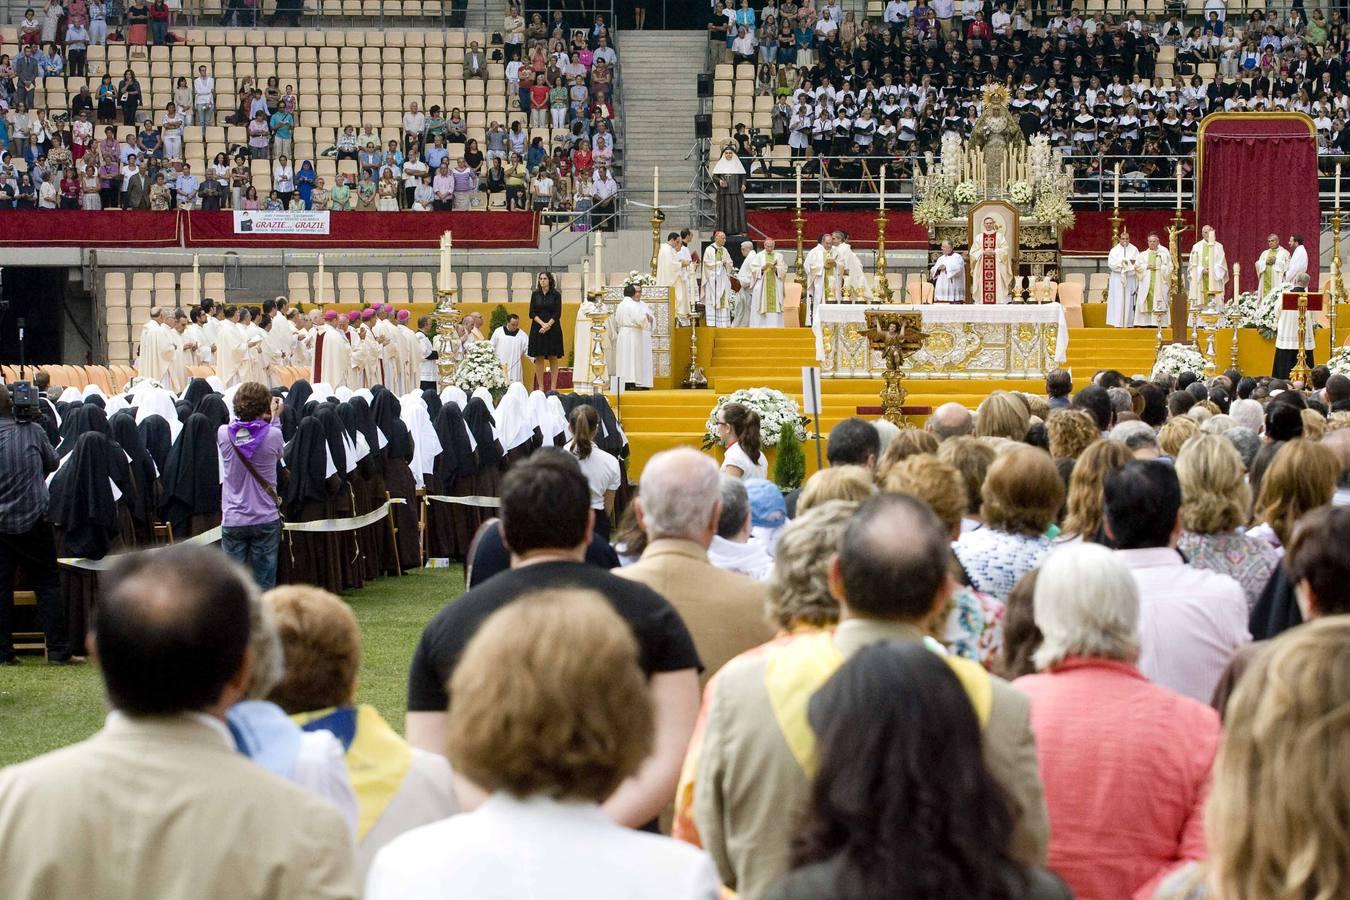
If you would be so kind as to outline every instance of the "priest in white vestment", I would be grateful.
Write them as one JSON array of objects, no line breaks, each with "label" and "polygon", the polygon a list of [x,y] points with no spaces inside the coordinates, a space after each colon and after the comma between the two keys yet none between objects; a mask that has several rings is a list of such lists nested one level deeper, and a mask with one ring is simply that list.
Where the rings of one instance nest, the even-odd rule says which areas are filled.
[{"label": "priest in white vestment", "polygon": [[[1278,317],[1275,344],[1276,349],[1272,373],[1273,377],[1286,379],[1297,360],[1299,315],[1297,309],[1283,310],[1283,297],[1277,300]],[[1289,263],[1285,271],[1285,280],[1282,288],[1282,292],[1306,292],[1310,282],[1308,253],[1302,242],[1302,236],[1297,234],[1290,237]],[[1309,368],[1314,367],[1313,352],[1315,345],[1315,325],[1320,315],[1310,311],[1307,315],[1304,337],[1305,361]]]},{"label": "priest in white vestment", "polygon": [[183,326],[180,348],[184,356],[184,364],[189,370],[194,367],[209,364],[209,341],[201,322],[207,318],[202,314],[201,310],[193,308],[190,312],[191,318]]},{"label": "priest in white vestment", "polygon": [[776,250],[776,241],[772,238],[766,238],[762,250],[753,254],[750,260],[751,290],[751,328],[782,328],[784,321],[784,287],[786,282],[787,268],[782,254]]},{"label": "priest in white vestment", "polygon": [[941,253],[930,269],[930,275],[934,281],[934,302],[943,303],[965,303],[965,263],[963,257],[955,251],[950,241],[942,241]]},{"label": "priest in white vestment", "polygon": [[352,386],[354,374],[350,333],[348,319],[335,311],[330,310],[324,313],[325,324],[318,332],[315,343],[315,356],[312,381],[329,385],[333,389]]},{"label": "priest in white vestment", "polygon": [[686,322],[690,316],[691,296],[689,280],[685,275],[691,260],[687,253],[681,258],[681,242],[678,232],[671,232],[659,249],[657,262],[656,283],[660,286],[674,288],[676,315],[679,321]]},{"label": "priest in white vestment", "polygon": [[869,296],[871,292],[861,261],[848,242],[849,236],[845,231],[834,231],[832,244],[837,267],[837,275],[841,280],[842,288],[846,288],[855,300]]},{"label": "priest in white vestment", "polygon": [[737,272],[737,277],[741,286],[739,291],[733,293],[733,307],[732,327],[749,327],[751,320],[752,286],[753,282],[752,261],[755,254],[753,241],[746,240],[741,243],[740,247],[742,262]]},{"label": "priest in white vestment", "polygon": [[807,303],[806,323],[808,327],[814,326],[815,322],[816,308],[823,302],[839,302],[838,268],[834,263],[833,235],[827,232],[820,235],[817,245],[808,252],[805,258],[804,265],[807,281],[805,302]]},{"label": "priest in white vestment", "polygon": [[1161,245],[1157,233],[1149,233],[1147,247],[1139,253],[1136,268],[1137,288],[1133,324],[1137,326],[1155,327],[1168,321],[1170,314],[1170,282],[1173,264],[1169,251]]},{"label": "priest in white vestment", "polygon": [[238,320],[237,308],[229,307],[234,313],[219,321],[216,336],[216,373],[225,387],[230,387],[243,381],[241,370],[245,362],[246,343],[244,331]]},{"label": "priest in white vestment", "polygon": [[353,330],[354,363],[357,369],[357,388],[368,388],[384,383],[382,353],[382,347],[373,330],[375,313],[373,309],[368,308],[359,314],[360,321]]},{"label": "priest in white vestment", "polygon": [[1285,283],[1285,275],[1290,262],[1290,252],[1281,245],[1278,235],[1273,233],[1268,236],[1268,246],[1256,259],[1254,268],[1258,281],[1257,293],[1262,299],[1275,289],[1283,287]]},{"label": "priest in white vestment", "polygon": [[382,366],[383,384],[397,396],[401,396],[412,388],[404,383],[399,353],[398,338],[395,325],[392,318],[394,310],[392,305],[385,304],[378,308],[376,317],[371,327],[372,334],[379,345]]},{"label": "priest in white vestment", "polygon": [[274,300],[275,310],[271,316],[271,323],[267,335],[267,342],[271,351],[273,365],[288,366],[293,362],[296,339],[296,329],[287,316],[287,298],[279,296]]},{"label": "priest in white vestment", "polygon": [[161,386],[168,386],[168,372],[176,347],[176,342],[171,339],[172,329],[162,322],[162,314],[160,309],[154,308],[149,312],[150,317],[142,328],[140,339],[140,354],[137,368],[140,377],[158,382]]},{"label": "priest in white vestment", "polygon": [[971,290],[973,302],[979,304],[1003,304],[1009,302],[1012,279],[1011,256],[1006,238],[993,217],[985,217],[981,231],[973,236],[969,253],[971,273]]},{"label": "priest in white vestment", "polygon": [[398,348],[401,381],[405,385],[404,395],[419,390],[419,377],[421,360],[418,333],[407,324],[412,314],[408,309],[399,309],[395,314],[396,323],[395,330]]},{"label": "priest in white vestment", "polygon": [[604,303],[584,296],[578,308],[574,329],[573,385],[575,390],[589,394],[587,389],[594,379],[591,363],[592,359],[592,315],[599,313],[605,316],[600,342],[605,371],[602,377],[607,381],[609,376],[613,374],[613,356],[614,324]]},{"label": "priest in white vestment", "polygon": [[505,326],[499,326],[492,334],[490,342],[506,370],[507,379],[511,382],[523,382],[522,358],[526,355],[529,343],[528,333],[521,329],[519,315],[510,315]]},{"label": "priest in white vestment", "polygon": [[1224,305],[1223,290],[1229,275],[1223,246],[1215,238],[1212,226],[1206,225],[1202,229],[1202,237],[1191,249],[1188,262],[1189,294],[1190,302],[1201,306],[1220,306]]},{"label": "priest in white vestment", "polygon": [[247,323],[241,322],[239,326],[243,336],[244,350],[240,371],[240,382],[255,382],[265,385],[271,386],[271,352],[267,342],[268,335],[251,317]]},{"label": "priest in white vestment", "polygon": [[167,336],[171,351],[166,373],[166,387],[176,393],[183,392],[189,380],[188,369],[190,353],[185,347],[187,340],[184,333],[187,323],[186,315],[180,311],[175,316],[170,325],[166,326]]},{"label": "priest in white vestment", "polygon": [[629,286],[624,289],[624,300],[619,303],[614,316],[617,334],[615,356],[616,372],[625,385],[650,388],[653,384],[652,342],[651,338],[654,320],[651,310],[638,298],[636,287]]},{"label": "priest in white vestment", "polygon": [[731,310],[732,296],[731,277],[736,271],[729,250],[725,245],[726,233],[718,229],[714,234],[714,242],[705,248],[701,263],[706,324],[713,327],[729,327],[731,323]]},{"label": "priest in white vestment", "polygon": [[1134,310],[1137,291],[1137,270],[1139,251],[1130,241],[1128,233],[1122,228],[1117,242],[1112,248],[1108,256],[1109,279],[1108,283],[1106,321],[1107,325],[1119,328],[1128,328],[1134,324]]}]

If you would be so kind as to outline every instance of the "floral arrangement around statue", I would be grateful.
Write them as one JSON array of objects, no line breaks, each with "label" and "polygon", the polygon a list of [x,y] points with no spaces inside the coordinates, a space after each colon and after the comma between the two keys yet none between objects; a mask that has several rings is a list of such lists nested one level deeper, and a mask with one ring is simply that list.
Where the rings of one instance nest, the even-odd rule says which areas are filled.
[{"label": "floral arrangement around statue", "polygon": [[1278,323],[1278,300],[1281,292],[1276,290],[1271,292],[1265,297],[1254,291],[1245,292],[1227,307],[1225,318],[1229,327],[1256,329],[1264,339],[1275,339]]},{"label": "floral arrangement around statue", "polygon": [[1158,355],[1151,373],[1151,378],[1156,379],[1161,376],[1175,378],[1183,372],[1189,371],[1203,377],[1206,369],[1206,359],[1194,346],[1186,344],[1172,344],[1163,348]]},{"label": "floral arrangement around statue", "polygon": [[1350,377],[1350,347],[1341,347],[1333,352],[1329,357],[1326,364],[1332,374],[1338,374]]},{"label": "floral arrangement around statue", "polygon": [[722,406],[728,403],[737,403],[757,412],[760,418],[761,441],[763,446],[776,446],[785,427],[791,426],[797,440],[805,440],[808,419],[802,415],[798,404],[786,394],[777,390],[764,387],[738,390],[728,396],[720,396],[707,419],[702,446],[706,449],[719,445],[716,427],[717,416]]},{"label": "floral arrangement around statue", "polygon": [[[980,186],[976,181],[963,177],[962,164],[968,154],[965,142],[957,135],[948,133],[942,140],[940,160],[928,152],[915,178],[916,200],[913,215],[916,223],[931,228],[964,213],[967,208],[981,200]],[[1031,218],[1062,231],[1072,227],[1077,220],[1069,201],[1073,185],[1072,172],[1044,134],[1034,136],[1025,152],[1029,178],[1011,181],[1007,186],[1007,199],[1021,208],[1031,207]]]},{"label": "floral arrangement around statue", "polygon": [[451,383],[468,393],[479,387],[483,387],[493,392],[506,390],[508,384],[503,367],[492,345],[484,340],[469,345],[451,378]]},{"label": "floral arrangement around statue", "polygon": [[645,287],[654,286],[657,284],[655,277],[646,273],[641,273],[635,270],[631,270],[625,278],[623,285],[625,288],[631,285],[636,287],[640,290]]},{"label": "floral arrangement around statue", "polygon": [[952,195],[956,204],[964,206],[969,205],[977,201],[979,195],[978,188],[975,182],[971,180],[966,180],[960,182],[956,185]]},{"label": "floral arrangement around statue", "polygon": [[1024,206],[1031,203],[1035,196],[1034,191],[1030,183],[1021,180],[1012,182],[1008,186],[1008,196],[1010,201],[1015,204],[1020,206]]}]

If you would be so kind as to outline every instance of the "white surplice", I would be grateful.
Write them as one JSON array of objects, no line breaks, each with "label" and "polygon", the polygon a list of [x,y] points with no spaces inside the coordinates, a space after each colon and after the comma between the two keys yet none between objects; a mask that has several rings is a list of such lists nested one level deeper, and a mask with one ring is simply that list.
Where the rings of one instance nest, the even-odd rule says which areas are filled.
[{"label": "white surplice", "polygon": [[930,269],[930,275],[935,281],[933,302],[946,303],[963,303],[965,299],[965,261],[959,253],[953,252],[939,256]]},{"label": "white surplice", "polygon": [[1107,297],[1106,323],[1110,326],[1128,328],[1134,324],[1134,309],[1137,292],[1137,280],[1136,271],[1138,263],[1139,251],[1131,242],[1123,245],[1117,243],[1111,250],[1108,256],[1109,279]]}]

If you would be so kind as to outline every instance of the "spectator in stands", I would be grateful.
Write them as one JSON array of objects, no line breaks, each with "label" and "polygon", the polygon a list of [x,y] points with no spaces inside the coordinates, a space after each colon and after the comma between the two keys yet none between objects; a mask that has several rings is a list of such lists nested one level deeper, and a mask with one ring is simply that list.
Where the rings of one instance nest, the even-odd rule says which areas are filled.
[{"label": "spectator in stands", "polygon": [[522,49],[525,39],[525,22],[518,3],[510,2],[504,15],[502,32],[503,38],[504,56],[507,63],[520,59]]},{"label": "spectator in stands", "polygon": [[272,132],[265,112],[260,110],[254,114],[247,130],[250,155],[252,159],[269,159],[270,151]]},{"label": "spectator in stands", "polygon": [[137,114],[142,98],[142,91],[140,83],[131,69],[126,69],[117,90],[118,102],[123,114],[123,125],[132,126],[137,125]]},{"label": "spectator in stands", "polygon": [[336,177],[334,185],[329,194],[329,209],[333,211],[351,211],[354,207],[353,193],[348,176],[340,173]]},{"label": "spectator in stands", "polygon": [[174,183],[176,208],[189,210],[194,209],[198,201],[198,196],[200,189],[200,183],[197,177],[193,175],[189,164],[184,163]]},{"label": "spectator in stands", "polygon": [[430,211],[434,208],[435,200],[435,194],[432,184],[432,176],[428,174],[422,177],[421,183],[414,188],[411,209],[415,211]]},{"label": "spectator in stands", "polygon": [[[145,0],[132,0],[125,10],[125,22],[127,27],[126,42],[132,45],[145,45],[149,42],[150,16],[150,8],[145,4]],[[52,0],[59,9],[59,0]]]},{"label": "spectator in stands", "polygon": [[545,81],[545,76],[540,73],[535,75],[532,83],[529,88],[530,99],[529,114],[529,123],[531,128],[547,128],[549,123],[548,108],[550,88]]},{"label": "spectator in stands", "polygon": [[293,112],[283,107],[279,107],[270,117],[269,125],[272,135],[272,150],[278,156],[289,157],[293,152],[293,132],[295,125],[295,116]]},{"label": "spectator in stands", "polygon": [[[111,899],[188,894],[201,897],[261,898],[279,895],[351,897],[357,893],[348,827],[336,809],[312,793],[274,777],[238,752],[223,715],[243,694],[251,669],[248,577],[215,548],[178,546],[124,557],[103,578],[93,633],[107,696],[114,710],[99,733],[79,744],[0,772],[0,792],[8,801],[0,816],[0,865],[5,873],[7,890],[21,896],[102,896]],[[129,842],[115,886],[106,876],[106,838],[113,831]],[[53,861],[52,834],[63,834],[59,865]],[[252,847],[244,861],[237,850],[244,843]]]},{"label": "spectator in stands", "polygon": [[413,149],[422,150],[424,145],[424,138],[427,127],[427,116],[421,112],[417,102],[412,100],[402,118],[403,140],[403,148],[405,152]]},{"label": "spectator in stands", "polygon": [[448,160],[443,159],[438,167],[432,180],[432,184],[434,195],[433,208],[437,211],[448,211],[453,207],[454,193],[454,178],[450,172]]},{"label": "spectator in stands", "polygon": [[537,211],[549,210],[552,206],[555,186],[548,167],[540,166],[531,179],[530,186],[531,208]]},{"label": "spectator in stands", "polygon": [[512,152],[505,172],[506,194],[506,210],[525,210],[527,206],[526,190],[529,173],[519,153]]},{"label": "spectator in stands", "polygon": [[246,189],[239,208],[245,210],[257,211],[262,208],[256,188],[250,184]]},{"label": "spectator in stands", "polygon": [[1219,717],[1206,705],[1149,682],[1138,671],[1140,602],[1135,583],[1108,548],[1083,544],[1058,550],[1041,568],[1035,584],[1034,617],[1044,639],[1034,658],[1039,674],[1024,676],[1014,683],[1031,698],[1031,720],[1049,814],[1054,824],[1048,862],[1080,898],[1151,896],[1155,887],[1176,865],[1206,856],[1202,810],[1220,734]]}]

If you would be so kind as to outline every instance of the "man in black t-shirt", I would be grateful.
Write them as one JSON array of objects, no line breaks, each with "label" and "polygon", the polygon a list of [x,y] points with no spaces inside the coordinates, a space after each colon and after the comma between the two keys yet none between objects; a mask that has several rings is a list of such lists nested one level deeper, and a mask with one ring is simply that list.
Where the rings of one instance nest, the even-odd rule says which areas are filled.
[{"label": "man in black t-shirt", "polygon": [[574,458],[564,452],[544,449],[513,467],[503,480],[501,492],[501,534],[512,554],[512,570],[499,573],[445,606],[425,628],[410,666],[406,736],[413,746],[436,753],[445,753],[449,680],[458,661],[479,627],[493,612],[537,589],[571,587],[591,590],[606,598],[629,624],[639,645],[641,665],[647,675],[657,722],[654,751],[637,775],[625,782],[604,806],[607,813],[621,824],[636,827],[652,822],[672,798],[699,705],[698,675],[701,665],[691,636],[676,610],[656,591],[583,562],[593,527],[589,488]]}]

